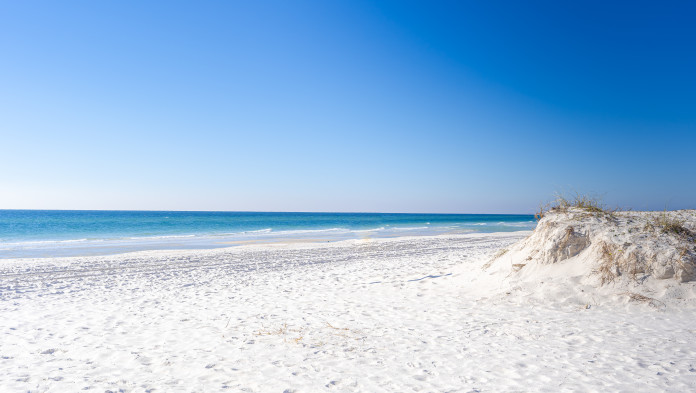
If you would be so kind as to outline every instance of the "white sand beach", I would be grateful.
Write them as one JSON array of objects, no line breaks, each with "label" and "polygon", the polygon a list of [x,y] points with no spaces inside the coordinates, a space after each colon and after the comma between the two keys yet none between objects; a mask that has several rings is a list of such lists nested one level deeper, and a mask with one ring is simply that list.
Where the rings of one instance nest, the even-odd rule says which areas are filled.
[{"label": "white sand beach", "polygon": [[202,251],[141,252],[114,256],[1,261],[0,270],[0,392],[206,392],[229,391],[264,392],[364,391],[369,392],[433,392],[568,391],[683,392],[696,390],[696,316],[692,283],[679,283],[687,289],[684,298],[657,307],[617,295],[600,296],[587,285],[563,298],[559,289],[551,296],[529,295],[508,285],[505,276],[497,282],[480,279],[482,267],[497,251],[530,235],[526,232],[500,234],[450,235],[336,242],[253,245]]},{"label": "white sand beach", "polygon": [[696,1],[266,1],[9,1],[0,8],[0,393],[283,393],[342,392],[391,393],[558,392],[696,393]]}]

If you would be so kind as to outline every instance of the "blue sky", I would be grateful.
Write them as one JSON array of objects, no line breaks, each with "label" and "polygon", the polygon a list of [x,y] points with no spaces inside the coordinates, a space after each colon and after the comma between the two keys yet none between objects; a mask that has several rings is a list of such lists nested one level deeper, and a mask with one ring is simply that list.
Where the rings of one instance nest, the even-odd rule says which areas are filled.
[{"label": "blue sky", "polygon": [[688,2],[569,2],[309,1],[23,2],[0,2],[0,208],[436,212],[530,212],[556,192],[583,192],[602,196],[607,204],[639,209],[696,208],[696,41],[695,6]]}]

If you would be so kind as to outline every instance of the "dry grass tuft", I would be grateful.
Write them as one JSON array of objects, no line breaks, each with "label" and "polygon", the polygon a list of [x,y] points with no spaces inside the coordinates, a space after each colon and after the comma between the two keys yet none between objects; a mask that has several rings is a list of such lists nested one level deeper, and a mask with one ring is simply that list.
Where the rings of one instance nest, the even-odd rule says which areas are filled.
[{"label": "dry grass tuft", "polygon": [[506,248],[502,249],[500,249],[494,256],[493,258],[496,259],[506,254],[509,250]]},{"label": "dry grass tuft", "polygon": [[[315,348],[332,344],[341,345],[349,343],[360,342],[364,345],[366,337],[367,337],[363,331],[356,329],[337,327],[326,321],[325,326],[319,327],[312,327],[308,326],[291,328],[287,323],[283,323],[279,328],[268,329],[262,326],[262,329],[254,332],[254,336],[273,336],[281,338],[285,343],[298,345]],[[355,348],[349,350],[357,349]]]},{"label": "dry grass tuft", "polygon": [[584,194],[576,193],[571,196],[566,196],[557,192],[554,200],[549,203],[540,205],[539,209],[535,215],[535,219],[540,220],[547,212],[567,212],[571,209],[579,209],[592,215],[607,218],[615,218],[614,213],[618,211],[618,208],[612,209],[607,208],[602,202],[600,198]]},{"label": "dry grass tuft", "polygon": [[646,224],[646,228],[650,229],[659,228],[662,233],[668,234],[672,234],[689,238],[693,238],[694,236],[693,232],[684,226],[686,221],[682,219],[668,215],[666,210]]},{"label": "dry grass tuft", "polygon": [[628,296],[630,301],[637,302],[645,303],[655,308],[660,309],[666,307],[665,303],[653,298],[640,294],[632,292],[623,292],[622,295]]},{"label": "dry grass tuft", "polygon": [[612,248],[605,242],[600,243],[600,250],[601,260],[599,266],[595,269],[594,273],[600,275],[601,286],[612,282],[620,275]]},{"label": "dry grass tuft", "polygon": [[524,267],[527,265],[525,264],[512,264],[512,268],[514,272],[518,272],[519,271]]},{"label": "dry grass tuft", "polygon": [[341,328],[335,327],[328,322],[326,322],[327,327],[334,330],[349,331],[351,330],[348,328]]},{"label": "dry grass tuft", "polygon": [[639,274],[642,274],[651,269],[640,262],[643,261],[636,252],[632,251],[627,253],[617,246],[602,241],[599,245],[600,259],[600,263],[593,273],[600,275],[600,285],[603,285],[614,282],[620,276],[626,275],[634,281],[639,282]]},{"label": "dry grass tuft", "polygon": [[337,331],[332,335],[334,336],[357,341],[363,341],[364,344],[365,336],[362,331],[348,328],[339,328],[334,326],[327,322],[326,324],[328,328],[332,329],[333,331]]},{"label": "dry grass tuft", "polygon": [[288,331],[288,327],[287,323],[284,323],[280,328],[271,330],[267,329],[262,329],[257,332],[253,333],[258,336],[282,335],[285,335]]},{"label": "dry grass tuft", "polygon": [[561,249],[565,249],[566,248],[573,237],[575,230],[572,226],[568,226],[565,230],[564,232],[564,236],[561,240],[559,244],[559,248]]},{"label": "dry grass tuft", "polygon": [[303,329],[292,329],[288,327],[287,323],[284,323],[280,328],[274,329],[262,329],[254,333],[254,335],[259,336],[282,336],[284,342],[288,342],[288,337],[287,336],[294,333],[300,335],[295,338],[290,338],[289,340],[295,343],[295,344],[299,344],[304,338]]},{"label": "dry grass tuft", "polygon": [[506,254],[509,250],[505,248],[501,249],[494,254],[489,261],[484,264],[481,269],[484,270],[488,269],[493,263],[496,260]]}]

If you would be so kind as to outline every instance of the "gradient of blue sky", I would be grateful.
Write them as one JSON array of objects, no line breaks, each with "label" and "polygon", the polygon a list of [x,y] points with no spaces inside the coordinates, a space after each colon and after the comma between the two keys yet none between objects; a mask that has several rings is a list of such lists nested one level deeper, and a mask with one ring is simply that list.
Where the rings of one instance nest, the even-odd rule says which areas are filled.
[{"label": "gradient of blue sky", "polygon": [[693,2],[622,2],[401,1],[173,1],[151,2],[123,1],[2,1],[0,9],[0,208],[444,212],[530,212],[556,191],[582,191],[602,195],[607,203],[640,209],[696,208],[696,28]]}]

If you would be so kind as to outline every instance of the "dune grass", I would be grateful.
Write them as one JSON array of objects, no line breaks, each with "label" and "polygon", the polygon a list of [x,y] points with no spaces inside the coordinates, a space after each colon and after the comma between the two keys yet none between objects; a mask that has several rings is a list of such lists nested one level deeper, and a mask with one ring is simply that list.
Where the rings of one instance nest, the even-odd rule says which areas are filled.
[{"label": "dune grass", "polygon": [[667,234],[671,234],[688,237],[694,237],[694,234],[687,228],[685,226],[686,221],[677,217],[672,216],[668,215],[666,210],[660,214],[652,219],[649,223],[652,227],[657,228],[663,233]]},{"label": "dune grass", "polygon": [[611,209],[602,203],[601,198],[585,194],[575,193],[569,196],[557,192],[553,201],[545,204],[541,204],[538,211],[535,215],[536,220],[540,220],[547,212],[568,212],[572,209],[577,209],[596,216],[607,218],[614,218],[614,213],[618,211],[618,208]]}]

